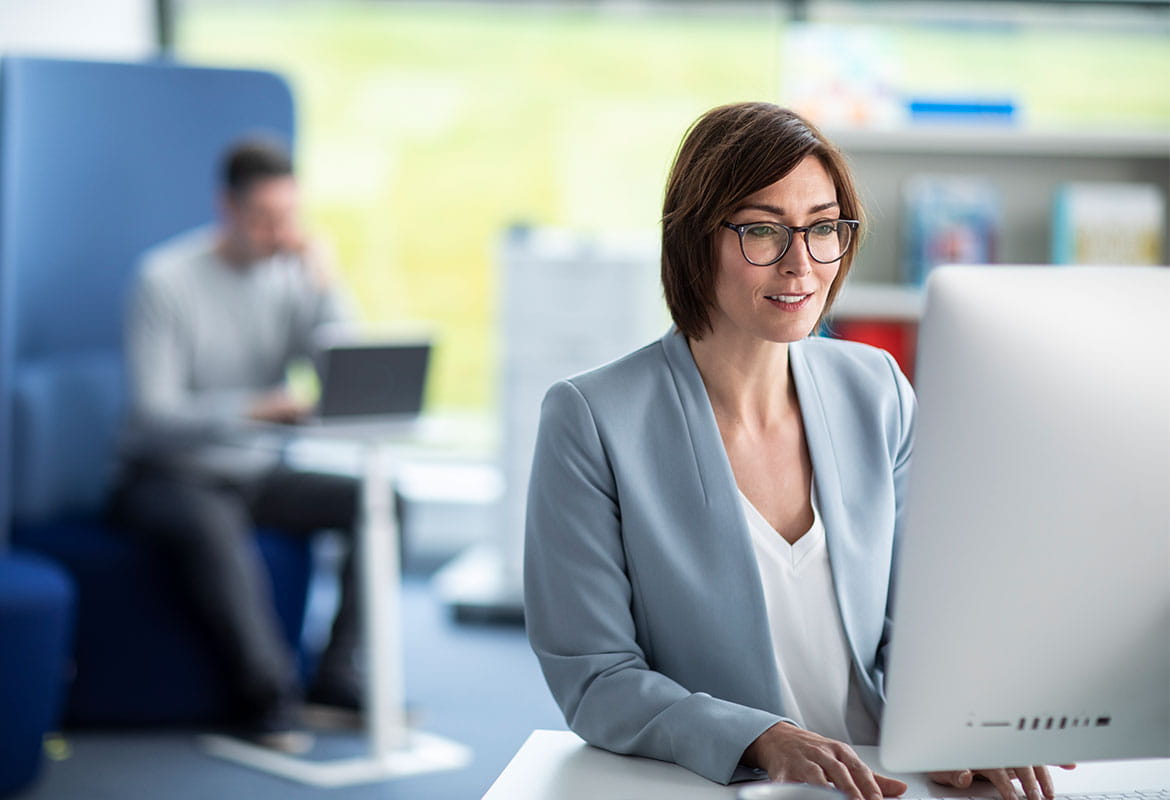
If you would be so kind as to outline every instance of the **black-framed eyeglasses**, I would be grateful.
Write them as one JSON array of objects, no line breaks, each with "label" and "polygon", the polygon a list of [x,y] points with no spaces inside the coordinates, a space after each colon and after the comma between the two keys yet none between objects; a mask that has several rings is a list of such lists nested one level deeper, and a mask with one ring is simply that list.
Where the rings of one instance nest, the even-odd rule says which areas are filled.
[{"label": "black-framed eyeglasses", "polygon": [[827,264],[840,260],[846,253],[851,245],[860,222],[856,220],[835,219],[818,221],[806,226],[794,227],[772,222],[756,222],[737,224],[724,221],[722,225],[738,233],[742,255],[750,263],[757,266],[769,266],[781,260],[787,252],[796,233],[803,233],[806,248],[811,258],[818,263]]}]

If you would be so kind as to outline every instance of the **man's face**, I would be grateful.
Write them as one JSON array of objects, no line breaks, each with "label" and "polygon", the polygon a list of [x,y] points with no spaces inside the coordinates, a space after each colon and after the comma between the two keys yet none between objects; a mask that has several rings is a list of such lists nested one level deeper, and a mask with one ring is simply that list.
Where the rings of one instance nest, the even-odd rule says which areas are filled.
[{"label": "man's face", "polygon": [[301,242],[301,229],[299,215],[299,195],[295,179],[291,175],[259,179],[238,195],[227,194],[223,201],[223,213],[226,236],[236,257],[241,261],[250,262],[270,257],[278,253],[300,250]]}]

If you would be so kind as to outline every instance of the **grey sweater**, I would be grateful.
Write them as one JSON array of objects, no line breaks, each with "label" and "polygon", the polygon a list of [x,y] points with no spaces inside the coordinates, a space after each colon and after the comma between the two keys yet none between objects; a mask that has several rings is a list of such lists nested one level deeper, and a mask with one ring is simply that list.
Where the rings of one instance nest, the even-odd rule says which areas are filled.
[{"label": "grey sweater", "polygon": [[162,243],[144,254],[127,319],[126,342],[131,411],[123,449],[124,455],[186,466],[226,479],[247,478],[273,463],[276,453],[251,446],[254,433],[244,422],[247,409],[260,394],[282,386],[291,361],[312,357],[314,332],[321,325],[349,320],[349,302],[339,291],[315,288],[299,258],[281,255],[240,268],[224,262],[215,251],[216,233],[213,228],[199,228]]}]

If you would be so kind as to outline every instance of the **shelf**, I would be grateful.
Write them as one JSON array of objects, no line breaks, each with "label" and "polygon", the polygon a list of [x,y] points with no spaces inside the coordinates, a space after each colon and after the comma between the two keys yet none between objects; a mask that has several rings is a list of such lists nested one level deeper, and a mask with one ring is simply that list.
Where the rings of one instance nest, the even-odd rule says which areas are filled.
[{"label": "shelf", "polygon": [[894,284],[857,282],[851,284],[847,282],[832,307],[830,317],[838,319],[876,319],[902,321],[916,321],[921,318],[925,300],[923,290],[917,287]]},{"label": "shelf", "polygon": [[964,126],[933,124],[916,127],[886,130],[826,129],[826,136],[846,152],[856,154],[936,154],[1009,156],[1170,159],[1170,132],[1130,133],[1071,133],[1026,131],[1009,127],[968,125]]}]

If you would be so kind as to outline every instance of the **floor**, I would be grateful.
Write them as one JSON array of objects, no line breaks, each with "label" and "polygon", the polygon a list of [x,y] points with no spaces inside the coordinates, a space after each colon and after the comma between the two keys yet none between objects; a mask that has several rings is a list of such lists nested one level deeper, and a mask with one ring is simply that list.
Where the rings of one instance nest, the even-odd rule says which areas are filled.
[{"label": "floor", "polygon": [[[473,762],[464,769],[347,788],[321,789],[305,786],[212,758],[197,749],[197,730],[64,731],[63,741],[53,743],[56,759],[47,761],[37,784],[14,800],[118,800],[236,798],[296,800],[323,797],[338,800],[417,798],[421,800],[470,800],[481,797],[534,728],[565,728],[561,715],[549,695],[520,625],[457,622],[433,594],[428,576],[409,574],[404,580],[403,603],[408,708],[420,729],[453,739],[474,749]],[[340,754],[360,756],[364,748],[360,735],[336,734],[317,746]]]}]

